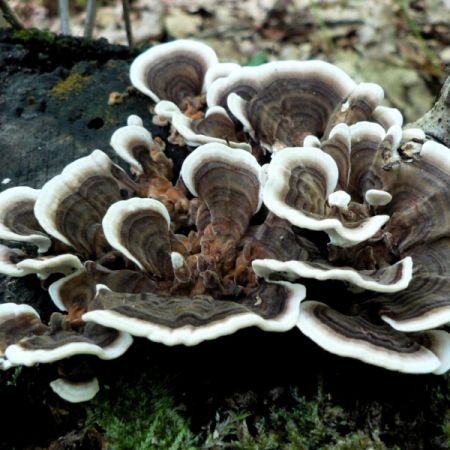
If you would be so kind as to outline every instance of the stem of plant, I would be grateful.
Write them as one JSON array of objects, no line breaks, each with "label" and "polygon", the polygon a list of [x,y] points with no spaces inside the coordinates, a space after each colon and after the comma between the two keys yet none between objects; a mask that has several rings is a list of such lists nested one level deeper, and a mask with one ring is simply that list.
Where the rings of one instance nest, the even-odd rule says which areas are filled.
[{"label": "stem of plant", "polygon": [[69,4],[69,0],[58,0],[59,9],[59,13],[61,22],[61,32],[65,35],[71,35],[70,24]]},{"label": "stem of plant", "polygon": [[90,39],[92,38],[93,30],[94,25],[96,16],[96,0],[88,0],[87,7],[86,19],[84,33],[84,37]]},{"label": "stem of plant", "polygon": [[129,0],[122,0],[123,9],[123,13],[125,24],[128,43],[129,47],[133,47],[133,40],[131,23],[130,16],[130,9]]},{"label": "stem of plant", "polygon": [[0,10],[2,15],[7,23],[14,29],[23,29],[23,25],[22,24],[16,16],[13,11],[8,4],[7,0],[0,0]]}]

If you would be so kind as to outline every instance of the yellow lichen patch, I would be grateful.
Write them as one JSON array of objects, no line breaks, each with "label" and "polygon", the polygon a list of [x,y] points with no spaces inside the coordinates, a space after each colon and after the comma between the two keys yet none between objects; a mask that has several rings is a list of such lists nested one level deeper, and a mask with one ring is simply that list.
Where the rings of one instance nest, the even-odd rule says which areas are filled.
[{"label": "yellow lichen patch", "polygon": [[62,98],[66,98],[68,94],[74,91],[80,90],[90,78],[89,76],[83,76],[77,73],[72,73],[65,79],[57,83],[51,90],[51,94],[57,97]]}]

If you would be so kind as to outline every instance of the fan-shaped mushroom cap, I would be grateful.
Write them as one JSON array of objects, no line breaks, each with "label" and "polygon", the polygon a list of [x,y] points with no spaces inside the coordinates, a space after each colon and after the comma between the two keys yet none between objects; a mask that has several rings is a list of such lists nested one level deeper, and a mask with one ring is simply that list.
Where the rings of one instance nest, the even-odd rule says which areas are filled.
[{"label": "fan-shaped mushroom cap", "polygon": [[72,403],[78,403],[88,401],[94,398],[99,390],[98,378],[94,377],[91,380],[75,382],[62,378],[54,379],[50,384],[51,389],[60,397],[65,400]]},{"label": "fan-shaped mushroom cap", "polygon": [[347,209],[348,206],[351,201],[351,197],[347,192],[340,190],[332,193],[328,196],[327,201],[328,205],[330,206],[334,206],[341,209]]},{"label": "fan-shaped mushroom cap", "polygon": [[428,345],[438,357],[441,363],[440,367],[432,372],[437,375],[445,374],[450,368],[450,335],[448,332],[441,330],[430,330],[426,334],[430,342]]},{"label": "fan-shaped mushroom cap", "polygon": [[16,277],[21,277],[27,275],[29,272],[26,271],[17,267],[17,263],[27,258],[27,255],[22,251],[18,249],[14,249],[0,244],[0,273],[6,275]]},{"label": "fan-shaped mushroom cap", "polygon": [[403,123],[403,117],[401,113],[398,109],[384,106],[377,106],[374,111],[371,118],[381,125],[386,131],[390,128],[395,125],[395,126],[402,127]]},{"label": "fan-shaped mushroom cap", "polygon": [[406,373],[429,373],[439,370],[443,364],[438,355],[442,353],[443,339],[446,346],[450,345],[450,335],[442,336],[440,340],[436,339],[434,334],[425,333],[415,336],[409,336],[392,329],[387,325],[377,325],[372,323],[360,316],[348,316],[334,310],[323,303],[312,301],[302,302],[298,325],[299,329],[307,336],[323,348],[338,355],[355,358],[367,363]]},{"label": "fan-shaped mushroom cap", "polygon": [[450,149],[433,141],[427,141],[423,146],[418,161],[408,164],[402,164],[388,172],[383,174],[384,189],[393,195],[393,200],[383,209],[392,216],[386,227],[386,231],[392,234],[399,251],[403,253],[414,245],[435,240],[441,237],[450,236],[450,215],[449,211],[450,197],[449,183],[450,169]]},{"label": "fan-shaped mushroom cap", "polygon": [[333,244],[340,246],[350,246],[363,241],[371,237],[385,224],[389,217],[385,215],[375,216],[361,221],[350,223],[345,223],[334,217],[329,217],[330,212],[326,203],[327,198],[335,189],[338,178],[338,170],[333,158],[319,149],[302,147],[304,148],[287,148],[274,155],[268,169],[268,177],[264,187],[263,197],[265,204],[271,212],[298,227],[314,230],[321,230],[327,232]]},{"label": "fan-shaped mushroom cap", "polygon": [[210,143],[199,147],[186,158],[181,169],[181,176],[186,186],[193,195],[197,196],[204,201],[211,215],[211,221],[214,231],[221,236],[233,235],[237,238],[241,237],[246,230],[252,215],[258,211],[262,203],[260,191],[261,189],[262,169],[255,158],[249,152],[238,149],[233,149],[218,143]]},{"label": "fan-shaped mushroom cap", "polygon": [[351,168],[348,185],[350,193],[363,199],[366,191],[370,189],[382,189],[382,180],[379,179],[378,174],[380,169],[374,168],[374,163],[377,157],[377,152],[386,135],[386,131],[378,124],[370,122],[358,122],[349,128],[351,136],[351,149],[350,162]]},{"label": "fan-shaped mushroom cap", "polygon": [[291,224],[287,221],[279,218],[273,214],[269,213],[264,223],[251,229],[244,239],[244,256],[249,261],[255,259],[275,259],[279,261],[299,260],[308,258],[311,247],[311,242],[307,242],[296,235],[292,228]]},{"label": "fan-shaped mushroom cap", "polygon": [[208,89],[208,106],[218,105],[223,106],[230,93],[234,93],[227,105],[237,119],[241,121],[249,133],[265,148],[271,151],[273,147],[301,146],[306,135],[322,136],[327,127],[328,121],[336,107],[355,88],[355,83],[342,71],[333,65],[320,61],[283,61],[268,63],[252,69],[234,71],[227,77],[216,80]]},{"label": "fan-shaped mushroom cap", "polygon": [[81,269],[52,283],[49,287],[49,294],[54,304],[62,311],[69,311],[78,310],[83,312],[87,309],[89,301],[93,299],[95,294],[95,286],[85,269],[81,267]]},{"label": "fan-shaped mushroom cap", "polygon": [[414,140],[425,142],[426,140],[426,135],[424,131],[422,129],[418,128],[407,128],[403,130],[402,131],[402,143]]},{"label": "fan-shaped mushroom cap", "polygon": [[242,68],[240,65],[235,63],[219,63],[210,67],[206,73],[204,83],[205,89],[208,93],[209,88],[214,81],[220,78],[223,78],[229,75],[233,72]]},{"label": "fan-shaped mushroom cap", "polygon": [[114,359],[122,355],[132,343],[132,337],[128,334],[107,328],[91,323],[86,324],[81,332],[72,330],[64,320],[64,316],[58,313],[53,313],[51,320],[50,330],[44,334],[34,335],[29,334],[21,339],[16,343],[7,347],[5,351],[6,358],[13,364],[31,366],[40,363],[48,363],[78,355],[94,355],[102,359]]},{"label": "fan-shaped mushroom cap", "polygon": [[[359,83],[351,93],[348,98],[344,99],[340,105],[339,104],[330,118],[327,128],[329,130],[339,123],[344,123],[348,125],[352,125],[358,122],[371,120],[374,111],[382,101],[384,97],[384,91],[380,85],[373,83]],[[325,136],[329,133],[325,130]]]},{"label": "fan-shaped mushroom cap", "polygon": [[238,142],[234,123],[229,117],[224,108],[217,106],[209,109],[203,119],[193,120],[180,112],[173,112],[171,119],[172,125],[184,139],[187,145],[196,147],[203,144],[214,142],[226,144],[234,148],[239,148],[250,151],[252,146],[245,142]]},{"label": "fan-shaped mushroom cap", "polygon": [[168,345],[176,345],[181,344],[189,346],[196,345],[200,342],[231,334],[240,329],[255,326],[267,331],[285,331],[291,329],[298,319],[299,305],[305,294],[304,286],[283,282],[262,285],[252,296],[241,301],[225,300],[217,300],[205,295],[197,295],[190,297],[172,296],[164,296],[153,294],[120,294],[109,291],[105,286],[97,285],[98,292],[89,312],[83,315],[83,320],[113,327],[150,340]]},{"label": "fan-shaped mushroom cap", "polygon": [[48,278],[49,275],[56,273],[65,274],[65,275],[70,274],[83,267],[81,262],[78,257],[72,254],[60,254],[62,255],[51,256],[32,259],[25,259],[17,263],[17,267],[26,271],[29,273],[36,273],[39,278],[44,279]]},{"label": "fan-shaped mushroom cap", "polygon": [[165,206],[155,199],[133,198],[115,203],[108,210],[103,219],[103,228],[106,238],[112,247],[118,250],[138,265],[141,269],[161,277],[168,278],[172,277],[172,267],[170,257],[171,248],[169,231],[170,223],[170,216]]},{"label": "fan-shaped mushroom cap", "polygon": [[45,256],[34,258],[30,258],[22,251],[18,249],[13,249],[0,244],[0,273],[11,276],[20,277],[35,273],[40,279],[45,279],[51,274],[55,273],[68,274],[83,267],[80,261],[75,255],[69,254],[65,254],[54,256]]},{"label": "fan-shaped mushroom cap", "polygon": [[[133,169],[139,174],[150,171],[151,173],[150,153],[152,142],[152,134],[143,127],[142,122],[138,116],[130,116],[128,120],[128,125],[117,129],[112,135],[110,143],[117,154],[125,161],[130,164]],[[137,121],[138,118],[141,122]]]},{"label": "fan-shaped mushroom cap", "polygon": [[450,261],[449,257],[450,251],[450,237],[415,247],[410,253],[415,263],[416,268],[414,276],[408,289],[404,292],[400,292],[393,296],[373,299],[380,304],[380,314],[383,320],[397,330],[407,332],[422,331],[442,326],[450,322]]},{"label": "fan-shaped mushroom cap", "polygon": [[29,243],[37,246],[40,253],[46,252],[51,244],[50,238],[46,235],[33,214],[34,205],[41,191],[24,186],[7,189],[0,194],[0,239]]},{"label": "fan-shaped mushroom cap", "polygon": [[365,199],[368,204],[372,206],[384,206],[388,204],[392,199],[392,195],[388,192],[381,190],[374,189],[370,189],[366,191],[365,195]]},{"label": "fan-shaped mushroom cap", "polygon": [[97,247],[102,244],[99,234],[101,220],[107,209],[111,204],[121,199],[121,181],[126,178],[126,174],[119,167],[114,165],[107,155],[99,150],[95,150],[91,155],[79,159],[66,166],[62,173],[49,181],[44,185],[34,208],[34,213],[40,224],[46,232],[65,243],[88,255],[98,252]]},{"label": "fan-shaped mushroom cap", "polygon": [[[350,173],[351,163],[350,154],[351,156],[351,135],[349,127],[346,124],[342,123],[335,126],[331,131],[327,140],[321,146],[322,150],[333,158],[338,169],[338,179],[336,188],[346,190],[348,185]],[[305,147],[308,146],[306,137],[304,144]]]},{"label": "fan-shaped mushroom cap", "polygon": [[168,100],[180,106],[186,97],[198,96],[203,92],[205,81],[205,75],[208,69],[217,63],[217,57],[214,51],[208,46],[200,42],[189,40],[177,40],[172,42],[155,46],[141,54],[134,60],[130,68],[130,78],[133,85],[156,102],[163,100]]},{"label": "fan-shaped mushroom cap", "polygon": [[254,270],[258,276],[263,277],[269,280],[275,275],[280,274],[292,281],[296,279],[307,278],[311,278],[319,280],[339,280],[346,281],[363,289],[378,292],[393,293],[407,288],[413,276],[413,262],[411,257],[407,257],[394,265],[374,270],[365,270],[359,271],[349,267],[336,267],[326,262],[286,261],[284,262],[273,259],[263,259],[253,261],[252,265]]},{"label": "fan-shaped mushroom cap", "polygon": [[38,335],[47,332],[47,327],[43,325],[36,310],[30,306],[24,304],[4,303],[0,305],[0,369],[6,370],[15,365],[5,356],[5,350],[11,345],[30,335]]},{"label": "fan-shaped mushroom cap", "polygon": [[246,100],[248,100],[254,96],[261,87],[261,85],[258,73],[260,69],[266,66],[266,65],[255,67],[246,66],[232,71],[228,76],[217,78],[208,86],[206,99],[208,107],[219,106],[226,108],[227,106],[227,99],[230,94],[234,93]]},{"label": "fan-shaped mushroom cap", "polygon": [[[182,113],[179,107],[172,102],[164,100],[160,100],[155,106],[154,111],[155,115],[161,119],[170,120],[172,120],[173,115],[176,113]],[[165,126],[168,123],[164,123]]]}]

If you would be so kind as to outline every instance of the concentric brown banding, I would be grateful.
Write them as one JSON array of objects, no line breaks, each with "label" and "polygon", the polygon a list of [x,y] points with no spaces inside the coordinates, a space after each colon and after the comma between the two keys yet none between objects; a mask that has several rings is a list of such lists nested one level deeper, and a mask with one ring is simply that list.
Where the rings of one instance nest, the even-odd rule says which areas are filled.
[{"label": "concentric brown banding", "polygon": [[0,355],[4,353],[5,350],[8,346],[16,343],[22,339],[32,335],[41,335],[47,332],[48,328],[47,326],[43,324],[37,315],[30,313],[23,313],[0,323]]},{"label": "concentric brown banding", "polygon": [[385,229],[392,234],[394,242],[401,253],[417,244],[428,242],[441,237],[450,235],[450,213],[449,208],[450,202],[449,175],[438,167],[422,158],[421,160],[411,163],[402,164],[385,174],[385,189],[392,194],[393,199],[385,208],[386,213],[391,215],[391,219]]},{"label": "concentric brown banding", "polygon": [[245,100],[249,100],[257,94],[258,90],[258,84],[254,80],[248,79],[241,79],[223,89],[222,92],[219,93],[217,102],[214,104],[224,108],[228,111],[227,100],[228,96],[232,93],[235,93],[241,97]]},{"label": "concentric brown banding", "polygon": [[245,238],[246,244],[253,254],[253,259],[260,259],[264,258],[275,259],[282,261],[297,260],[307,260],[309,255],[308,250],[313,249],[313,244],[296,236],[289,222],[279,218],[270,213],[264,223],[260,225]]},{"label": "concentric brown banding", "polygon": [[342,99],[341,95],[332,86],[312,77],[303,79],[297,78],[276,79],[268,84],[255,95],[246,105],[246,114],[254,130],[256,139],[270,145],[281,143],[287,147],[301,146],[305,136],[310,134],[320,137],[325,130],[330,116],[336,106]]},{"label": "concentric brown banding", "polygon": [[314,167],[312,164],[307,166],[298,166],[292,169],[289,180],[289,189],[284,200],[287,205],[300,210],[306,215],[315,218],[322,218],[327,214],[326,197],[327,180],[323,170],[319,167]]},{"label": "concentric brown banding", "polygon": [[192,123],[192,130],[198,134],[219,138],[233,142],[239,141],[236,135],[235,124],[231,119],[223,114],[219,113],[213,113],[200,120],[194,120]]},{"label": "concentric brown banding", "polygon": [[119,332],[115,330],[92,323],[85,324],[82,330],[72,329],[69,323],[65,319],[63,315],[58,313],[54,313],[51,318],[50,331],[45,334],[40,335],[21,340],[18,345],[26,350],[32,351],[47,350],[53,350],[72,343],[83,343],[96,345],[103,348],[111,344],[117,339]]},{"label": "concentric brown banding", "polygon": [[147,69],[146,77],[146,82],[151,89],[159,98],[171,101],[181,107],[183,100],[187,97],[197,96],[201,94],[204,76],[207,69],[206,64],[200,59],[196,53],[184,52],[173,52],[167,57],[162,59],[158,62],[154,63]]},{"label": "concentric brown banding", "polygon": [[322,145],[321,149],[332,157],[336,163],[339,173],[338,184],[337,182],[336,190],[342,190],[346,191],[349,180],[351,163],[350,154],[351,153],[346,141],[338,132],[333,137],[325,141]]},{"label": "concentric brown banding", "polygon": [[104,290],[100,292],[92,305],[91,310],[104,309],[110,310],[124,316],[133,318],[174,329],[186,326],[200,327],[216,322],[220,322],[231,316],[246,314],[250,312],[255,313],[266,319],[275,318],[285,310],[288,297],[288,292],[284,287],[276,285],[266,285],[259,288],[252,296],[241,301],[225,300],[218,300],[206,295],[198,295],[190,297],[159,295],[147,293],[135,294],[121,294]]},{"label": "concentric brown banding", "polygon": [[324,305],[319,305],[314,308],[314,316],[323,324],[333,330],[337,334],[352,339],[364,341],[375,346],[380,347],[399,353],[413,354],[417,352],[421,351],[421,345],[414,339],[403,333],[394,330],[387,325],[377,325],[359,316],[348,316],[340,313]]},{"label": "concentric brown banding", "polygon": [[211,215],[211,223],[216,234],[223,236],[233,236],[237,239],[245,233],[251,217],[257,208],[259,201],[260,182],[257,174],[245,168],[218,159],[214,161],[212,158],[204,161],[202,165],[196,169],[194,176],[194,184],[199,197],[206,203]]},{"label": "concentric brown banding", "polygon": [[170,239],[167,222],[157,211],[147,209],[142,211],[134,212],[126,216],[123,221],[120,232],[120,238],[122,243],[130,252],[142,265],[146,271],[160,277],[169,278],[173,275],[170,257],[171,248]]},{"label": "concentric brown banding", "polygon": [[87,255],[92,255],[97,253],[101,231],[101,221],[109,206],[121,199],[120,191],[118,183],[111,177],[100,175],[92,175],[81,182],[74,191],[73,193],[61,201],[55,214],[55,225],[58,231],[66,237],[76,249]]},{"label": "concentric brown banding", "polygon": [[383,189],[383,184],[377,173],[382,170],[382,164],[381,160],[377,160],[377,150],[381,142],[381,138],[377,135],[368,131],[366,134],[358,139],[352,139],[351,146],[351,153],[350,160],[351,168],[348,186],[348,192],[354,197],[362,202],[364,198],[364,193],[369,189]]},{"label": "concentric brown banding", "polygon": [[96,284],[103,284],[113,291],[118,292],[134,293],[145,292],[157,292],[158,290],[157,284],[144,272],[124,269],[118,270],[110,270],[100,265],[93,262],[86,262],[86,269]]},{"label": "concentric brown banding", "polygon": [[35,201],[19,201],[15,203],[13,208],[6,212],[3,221],[4,225],[11,229],[15,233],[26,236],[28,235],[37,233],[46,236],[42,228],[34,215],[34,207]]},{"label": "concentric brown banding", "polygon": [[393,320],[403,321],[411,319],[419,318],[442,308],[450,308],[450,238],[445,238],[434,242],[416,247],[411,251],[410,255],[413,259],[415,267],[415,274],[407,290],[398,293],[392,296],[379,298],[373,301],[380,301],[380,315],[385,315]]},{"label": "concentric brown banding", "polygon": [[398,293],[391,297],[385,297],[379,300],[381,305],[380,310],[380,315],[384,315],[399,322],[422,317],[433,311],[436,311],[442,308],[450,308],[450,278],[447,276],[420,276],[416,275],[411,282],[407,290]]},{"label": "concentric brown banding", "polygon": [[89,303],[95,296],[95,283],[91,276],[87,272],[83,271],[77,275],[73,276],[70,275],[61,280],[62,284],[58,288],[58,293],[59,301],[69,313],[85,312]]}]

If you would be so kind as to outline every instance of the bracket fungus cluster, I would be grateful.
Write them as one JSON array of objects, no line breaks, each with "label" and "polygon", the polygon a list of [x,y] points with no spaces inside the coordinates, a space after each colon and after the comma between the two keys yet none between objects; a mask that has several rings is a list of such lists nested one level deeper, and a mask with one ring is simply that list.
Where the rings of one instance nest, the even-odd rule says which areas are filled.
[{"label": "bracket fungus cluster", "polygon": [[[445,373],[450,367],[450,335],[445,329],[450,320],[450,149],[426,138],[422,129],[403,129],[400,111],[382,105],[383,88],[373,83],[356,83],[336,66],[320,61],[275,61],[256,68],[219,62],[212,49],[198,42],[176,41],[156,46],[139,56],[131,65],[131,81],[136,88],[156,103],[154,121],[171,123],[171,138],[190,146],[178,178],[162,144],[146,130],[140,117],[134,116],[110,138],[113,150],[132,169],[127,173],[99,149],[73,162],[39,190],[17,186],[0,193],[0,239],[20,244],[0,247],[0,273],[16,277],[37,274],[58,311],[45,324],[31,305],[8,303],[0,304],[0,368],[52,362],[75,355],[95,355],[105,360],[122,356],[137,335],[167,345],[194,345],[253,325],[267,331],[286,331],[295,327],[327,351],[393,370],[409,373]],[[69,401],[86,401],[99,390],[96,380],[59,379],[52,382],[53,390]]]}]

